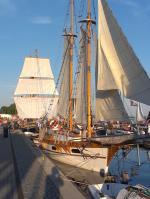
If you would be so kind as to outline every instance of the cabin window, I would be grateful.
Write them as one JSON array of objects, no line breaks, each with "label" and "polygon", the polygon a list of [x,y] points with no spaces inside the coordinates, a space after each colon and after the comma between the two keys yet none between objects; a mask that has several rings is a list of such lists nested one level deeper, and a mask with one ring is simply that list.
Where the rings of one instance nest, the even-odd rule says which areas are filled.
[{"label": "cabin window", "polygon": [[80,153],[80,150],[78,149],[72,149],[72,153]]},{"label": "cabin window", "polygon": [[56,150],[56,147],[54,146],[52,146],[52,150]]}]

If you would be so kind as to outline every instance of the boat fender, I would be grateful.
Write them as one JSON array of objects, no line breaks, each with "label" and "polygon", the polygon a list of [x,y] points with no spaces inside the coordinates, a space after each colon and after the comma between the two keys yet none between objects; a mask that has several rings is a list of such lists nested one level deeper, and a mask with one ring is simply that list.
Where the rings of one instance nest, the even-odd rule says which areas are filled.
[{"label": "boat fender", "polygon": [[110,185],[109,184],[106,185],[107,189],[108,191],[110,187]]},{"label": "boat fender", "polygon": [[102,169],[100,171],[100,176],[104,178],[105,176],[105,171],[106,170]]},{"label": "boat fender", "polygon": [[122,179],[122,183],[124,184],[128,184],[129,180],[129,175],[127,171],[123,171],[121,175]]}]

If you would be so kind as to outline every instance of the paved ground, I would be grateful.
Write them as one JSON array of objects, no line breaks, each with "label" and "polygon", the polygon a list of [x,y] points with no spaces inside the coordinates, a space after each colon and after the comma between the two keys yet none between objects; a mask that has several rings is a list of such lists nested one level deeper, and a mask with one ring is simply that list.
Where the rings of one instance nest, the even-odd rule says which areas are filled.
[{"label": "paved ground", "polygon": [[[61,198],[59,192],[54,185],[49,179],[45,173],[43,167],[38,161],[38,156],[34,156],[36,155],[32,152],[32,150],[25,141],[23,136],[16,134],[12,135],[12,139],[16,156],[17,165],[18,165],[22,188],[23,194],[25,199],[46,199],[48,198],[53,199],[57,199]],[[40,154],[39,157],[40,159]]]},{"label": "paved ground", "polygon": [[10,137],[6,138],[4,138],[2,132],[2,128],[0,128],[0,199],[16,199],[18,198],[17,189],[15,178],[15,173],[13,161],[11,147],[10,141]]},{"label": "paved ground", "polygon": [[0,129],[0,199],[78,199],[84,199],[83,195],[73,186],[73,184],[66,180],[65,176],[58,170],[52,161],[47,158],[48,157],[43,158],[43,153],[38,149],[34,147],[31,141],[22,135],[16,133],[12,133],[8,138],[4,138],[2,133],[2,129]]}]

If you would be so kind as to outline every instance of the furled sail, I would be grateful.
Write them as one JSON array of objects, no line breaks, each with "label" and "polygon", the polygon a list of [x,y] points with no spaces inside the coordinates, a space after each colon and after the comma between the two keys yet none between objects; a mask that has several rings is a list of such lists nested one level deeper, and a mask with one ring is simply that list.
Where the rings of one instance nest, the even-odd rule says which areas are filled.
[{"label": "furled sail", "polygon": [[75,114],[75,118],[78,123],[85,124],[87,123],[87,50],[86,52],[87,46],[87,39],[86,35],[87,35],[85,31],[81,28],[80,38],[79,45],[79,59],[78,74],[76,84],[76,101]]},{"label": "furled sail", "polygon": [[60,76],[60,84],[59,97],[57,113],[64,118],[68,118],[69,110],[69,47],[70,49],[69,41],[69,37],[65,36],[64,39],[64,51],[63,55],[62,66]]},{"label": "furled sail", "polygon": [[15,103],[17,108],[18,114],[20,118],[39,118],[46,114],[50,103],[54,103],[51,111],[49,114],[49,118],[55,115],[56,111],[56,104],[58,100],[58,93],[54,93],[57,95],[53,95],[55,90],[55,85],[54,78],[50,65],[49,59],[26,57],[25,60],[21,74],[15,91],[14,98]]},{"label": "furled sail", "polygon": [[[105,62],[107,62],[107,67],[108,65],[111,72],[116,86],[121,92],[124,96],[130,99],[141,102],[145,104],[150,105],[150,80],[148,76],[139,61],[132,49],[123,33],[106,2],[106,0],[98,0],[98,49],[102,48],[103,53],[105,57]],[[103,90],[107,89],[110,83],[102,84],[103,87],[101,87],[101,80],[97,80],[97,90]],[[97,79],[101,78],[99,75]],[[100,67],[99,63],[97,67]],[[109,81],[107,77],[106,81]]]}]

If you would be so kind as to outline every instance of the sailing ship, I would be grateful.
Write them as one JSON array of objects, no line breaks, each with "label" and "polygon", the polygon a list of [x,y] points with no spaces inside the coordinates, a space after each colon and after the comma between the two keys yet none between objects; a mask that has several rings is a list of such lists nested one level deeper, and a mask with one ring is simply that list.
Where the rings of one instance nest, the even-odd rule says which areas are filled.
[{"label": "sailing ship", "polygon": [[[92,128],[91,107],[91,31],[91,26],[96,22],[92,20],[91,9],[91,1],[88,0],[88,11],[87,18],[80,22],[86,24],[86,28],[82,25],[81,27],[79,43],[79,70],[77,80],[75,102],[75,107],[73,110],[73,49],[75,37],[73,25],[74,17],[74,0],[70,0],[70,20],[71,24],[69,33],[65,29],[64,38],[64,52],[63,61],[59,78],[60,80],[59,98],[57,110],[57,114],[59,118],[56,123],[57,128],[50,127],[50,130],[45,135],[41,141],[41,146],[50,152],[50,157],[64,163],[85,169],[105,173],[108,171],[109,164],[117,150],[126,143],[132,141],[136,137],[135,135],[113,136],[105,136],[101,137],[97,136],[96,131]],[[111,11],[106,1],[107,0],[98,0],[98,46],[96,55],[97,59],[96,70],[96,120],[122,120],[120,121],[129,120],[128,114],[127,114],[122,102],[121,95],[123,95],[128,98],[147,104],[149,104],[150,90],[150,80],[148,76],[133,51],[128,42]],[[77,124],[81,124],[80,132],[76,133]]]},{"label": "sailing ship", "polygon": [[50,118],[54,116],[56,112],[56,106],[58,99],[58,93],[56,92],[54,96],[55,84],[54,77],[50,66],[50,62],[49,59],[45,58],[40,58],[36,55],[35,57],[26,57],[24,63],[22,71],[20,75],[19,79],[14,95],[14,99],[16,106],[19,118],[24,119],[31,119],[36,120],[42,117],[43,117],[48,110],[49,104],[53,104],[52,107],[52,111],[49,115],[48,117]]}]

